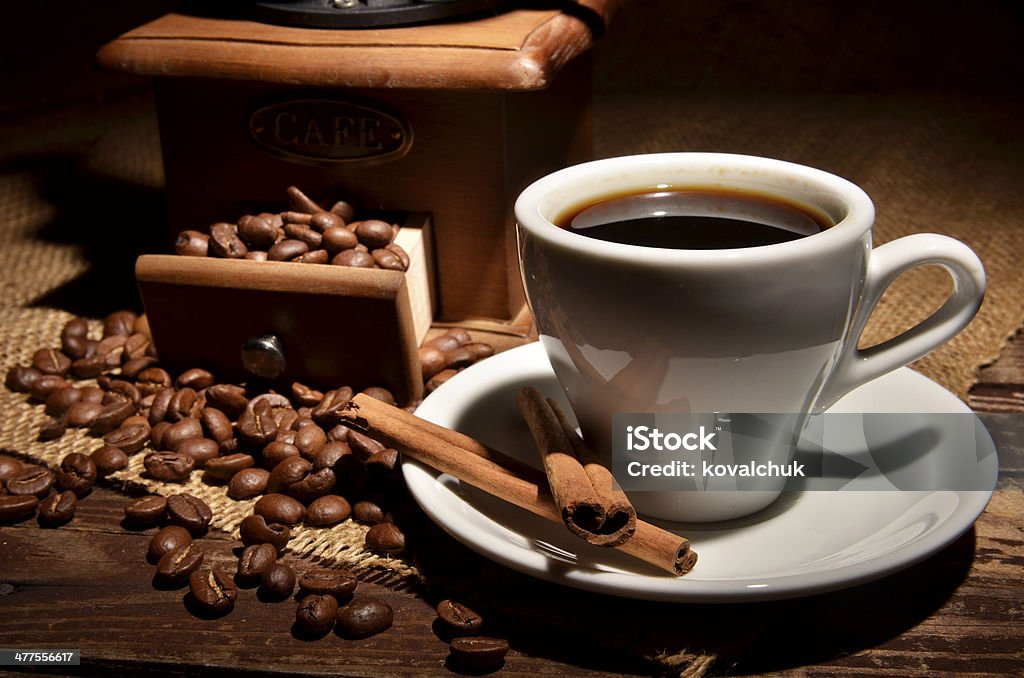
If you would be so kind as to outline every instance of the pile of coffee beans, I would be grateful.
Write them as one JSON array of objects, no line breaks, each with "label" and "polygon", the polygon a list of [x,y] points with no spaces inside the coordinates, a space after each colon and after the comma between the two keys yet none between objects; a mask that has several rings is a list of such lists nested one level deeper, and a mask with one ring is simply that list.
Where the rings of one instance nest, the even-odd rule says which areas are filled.
[{"label": "pile of coffee beans", "polygon": [[346,201],[338,201],[329,209],[323,208],[296,187],[288,187],[287,194],[290,210],[278,213],[267,212],[243,216],[235,223],[220,222],[210,225],[207,231],[187,230],[180,232],[175,243],[175,250],[178,255],[266,261],[284,261],[406,271],[410,264],[409,254],[394,241],[399,231],[399,226],[377,219],[355,219],[355,209]]},{"label": "pile of coffee beans", "polygon": [[[155,569],[154,583],[163,588],[189,587],[188,606],[200,616],[220,616],[231,612],[241,588],[256,588],[260,601],[285,601],[300,589],[294,629],[310,637],[332,631],[349,638],[365,638],[390,628],[395,614],[385,602],[355,593],[359,579],[346,569],[312,570],[298,577],[290,564],[281,561],[296,524],[324,528],[350,519],[370,526],[365,536],[365,548],[386,557],[412,554],[424,516],[408,495],[395,450],[370,437],[342,426],[340,414],[355,393],[348,385],[324,392],[296,382],[279,392],[246,384],[220,383],[210,371],[194,367],[174,376],[159,365],[144,323],[132,312],[120,311],[105,318],[101,336],[91,336],[86,320],[74,317],[61,331],[61,346],[37,350],[30,365],[15,366],[7,373],[6,386],[43,405],[49,416],[39,431],[40,440],[56,440],[70,427],[85,428],[104,443],[91,454],[69,453],[56,472],[0,455],[0,523],[18,522],[36,515],[41,526],[58,526],[72,520],[78,501],[88,494],[96,479],[127,468],[131,457],[142,454],[146,477],[166,483],[184,483],[198,473],[205,482],[226,486],[227,496],[236,500],[256,499],[252,512],[238,526],[243,547],[235,574],[205,562],[200,540],[215,517],[208,503],[188,492],[134,498],[125,507],[124,526],[131,529],[157,528],[144,557]],[[479,615],[450,600],[438,607],[439,626],[451,644],[451,661],[472,670],[499,667],[508,648],[504,640],[476,636],[482,625]],[[424,344],[424,378],[435,386],[470,363],[493,354],[491,346],[473,341],[463,329],[452,329]],[[373,386],[361,392],[394,405],[391,392]]]}]

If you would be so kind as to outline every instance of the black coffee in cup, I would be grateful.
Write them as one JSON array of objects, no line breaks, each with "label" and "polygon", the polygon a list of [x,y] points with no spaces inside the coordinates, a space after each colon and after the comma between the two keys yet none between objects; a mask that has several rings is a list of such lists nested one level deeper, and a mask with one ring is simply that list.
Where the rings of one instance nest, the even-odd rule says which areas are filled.
[{"label": "black coffee in cup", "polygon": [[835,224],[822,212],[785,200],[779,196],[719,188],[690,188],[661,190],[605,196],[569,210],[555,220],[556,225],[575,233],[606,241],[657,248],[706,250],[755,247],[786,242],[819,233]]}]

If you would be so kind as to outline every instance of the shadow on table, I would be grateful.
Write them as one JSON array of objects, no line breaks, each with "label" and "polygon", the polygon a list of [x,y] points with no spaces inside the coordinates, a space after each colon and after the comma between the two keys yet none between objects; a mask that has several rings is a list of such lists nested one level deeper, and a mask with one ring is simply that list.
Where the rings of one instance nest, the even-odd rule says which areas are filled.
[{"label": "shadow on table", "polygon": [[822,663],[886,643],[914,627],[942,608],[969,572],[976,546],[973,528],[951,545],[926,561],[881,580],[840,591],[787,601],[720,605],[673,604],[631,600],[570,589],[537,580],[481,558],[444,535],[437,534],[437,548],[422,549],[420,567],[430,584],[427,595],[432,604],[449,597],[465,603],[485,617],[483,634],[507,638],[513,648],[533,656],[541,656],[595,670],[647,673],[666,668],[666,661],[681,661],[683,666],[702,657],[716,657],[711,674],[741,675],[774,671]]},{"label": "shadow on table", "polygon": [[57,211],[55,216],[34,235],[44,242],[77,247],[90,266],[86,271],[33,301],[31,305],[59,308],[79,316],[102,317],[115,310],[126,308],[140,311],[141,307],[134,276],[134,264],[137,256],[147,252],[168,251],[170,244],[163,191],[102,174],[91,170],[85,155],[64,153],[21,158],[14,169],[30,172],[37,194]]}]

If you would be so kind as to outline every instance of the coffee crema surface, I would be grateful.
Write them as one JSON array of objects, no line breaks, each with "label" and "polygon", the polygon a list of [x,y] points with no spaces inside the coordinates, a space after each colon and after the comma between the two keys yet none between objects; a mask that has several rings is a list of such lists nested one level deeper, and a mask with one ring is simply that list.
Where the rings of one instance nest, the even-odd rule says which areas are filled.
[{"label": "coffee crema surface", "polygon": [[797,204],[784,201],[779,197],[738,190],[701,188],[686,188],[606,196],[566,211],[555,220],[555,224],[574,233],[610,242],[656,248],[701,250],[743,248],[783,243],[818,233],[834,225],[825,214]]}]

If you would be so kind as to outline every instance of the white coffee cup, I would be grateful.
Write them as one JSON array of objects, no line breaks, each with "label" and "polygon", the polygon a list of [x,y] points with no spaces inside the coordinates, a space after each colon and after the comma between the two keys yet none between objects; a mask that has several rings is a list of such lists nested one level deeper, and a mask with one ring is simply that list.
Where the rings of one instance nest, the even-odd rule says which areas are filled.
[{"label": "white coffee cup", "polygon": [[[742,155],[703,153],[670,153],[611,158],[570,167],[541,178],[523,191],[515,205],[520,265],[529,303],[546,353],[589,444],[610,463],[612,414],[653,412],[795,413],[798,428],[812,412],[821,412],[852,389],[925,355],[961,331],[979,309],[985,290],[984,268],[976,255],[961,242],[936,234],[914,234],[872,249],[873,203],[860,187],[832,174],[792,163]],[[555,224],[575,209],[607,197],[693,188],[759,193],[827,215],[833,226],[815,234],[778,244],[729,249],[668,249],[610,242],[572,232]],[[885,289],[902,272],[925,263],[944,267],[955,281],[955,291],[938,311],[911,329],[879,345],[863,350],[856,346],[867,320]],[[729,520],[763,509],[779,495],[774,491],[640,492],[630,495],[640,512],[652,517],[685,521]]]}]

